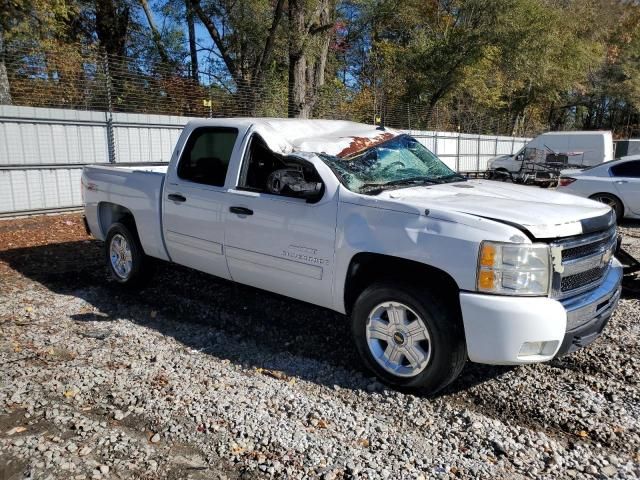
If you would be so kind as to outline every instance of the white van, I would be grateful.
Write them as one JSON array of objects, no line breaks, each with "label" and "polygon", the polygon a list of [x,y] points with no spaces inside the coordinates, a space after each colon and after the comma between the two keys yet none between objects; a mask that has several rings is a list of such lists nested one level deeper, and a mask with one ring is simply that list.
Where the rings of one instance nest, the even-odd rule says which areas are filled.
[{"label": "white van", "polygon": [[547,132],[536,137],[518,152],[512,155],[504,155],[492,158],[488,162],[488,170],[516,173],[520,171],[527,152],[535,151],[566,156],[567,165],[592,166],[614,159],[614,145],[611,131],[569,131],[567,132]]}]

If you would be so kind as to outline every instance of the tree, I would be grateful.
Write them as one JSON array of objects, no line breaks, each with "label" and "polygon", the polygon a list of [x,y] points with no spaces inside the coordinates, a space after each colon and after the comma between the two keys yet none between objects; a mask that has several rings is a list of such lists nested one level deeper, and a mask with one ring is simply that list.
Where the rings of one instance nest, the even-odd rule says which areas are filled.
[{"label": "tree", "polygon": [[0,26],[0,104],[11,104],[12,100],[10,90],[10,86],[5,63],[5,53],[3,31],[1,24]]},{"label": "tree", "polygon": [[123,0],[95,0],[95,28],[96,34],[101,46],[110,58],[110,60],[124,57],[126,53],[128,31],[130,24],[130,6]]},{"label": "tree", "polygon": [[142,7],[148,22],[150,29],[151,29],[153,41],[157,49],[163,63],[167,66],[170,62],[170,58],[160,33],[156,25],[153,13],[149,5],[147,0],[139,0],[140,4]]},{"label": "tree", "polygon": [[318,96],[319,89],[324,85],[326,64],[332,32],[335,25],[336,3],[332,0],[318,0],[314,1],[296,0],[289,0],[289,32],[288,105],[288,117],[309,118]]},{"label": "tree", "polygon": [[272,61],[278,28],[283,15],[284,0],[277,0],[274,7],[270,12],[270,26],[263,20],[270,9],[262,2],[213,0],[204,5],[198,0],[190,0],[193,10],[208,32],[223,63],[236,86],[241,91],[250,91],[248,87],[260,87],[263,83],[268,65]]},{"label": "tree", "polygon": [[190,0],[185,0],[186,18],[188,30],[188,38],[190,57],[191,62],[190,65],[190,71],[192,79],[197,82],[199,69],[198,66],[198,59],[196,43],[194,16],[193,8]]}]

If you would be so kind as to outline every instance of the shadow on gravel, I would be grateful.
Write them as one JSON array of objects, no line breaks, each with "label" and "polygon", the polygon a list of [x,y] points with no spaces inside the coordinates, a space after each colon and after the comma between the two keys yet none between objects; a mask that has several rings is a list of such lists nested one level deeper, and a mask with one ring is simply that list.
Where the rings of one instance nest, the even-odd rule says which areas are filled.
[{"label": "shadow on gravel", "polygon": [[[135,292],[127,291],[109,279],[103,260],[102,243],[97,241],[79,241],[0,251],[0,259],[21,274],[54,292],[81,298],[91,304],[98,311],[71,315],[76,322],[107,321],[122,318],[155,329],[164,335],[172,336],[187,347],[248,367],[278,370],[289,376],[297,377],[331,387],[335,385],[350,389],[365,389],[372,381],[364,371],[352,342],[348,320],[338,313],[288,298],[224,280],[180,266],[158,261],[154,263],[154,273],[145,287]],[[469,363],[457,381],[439,395],[450,395],[510,372],[511,367],[494,367]],[[201,329],[188,329],[189,323],[211,327],[204,336]],[[97,338],[98,332],[78,332],[81,336]]]}]

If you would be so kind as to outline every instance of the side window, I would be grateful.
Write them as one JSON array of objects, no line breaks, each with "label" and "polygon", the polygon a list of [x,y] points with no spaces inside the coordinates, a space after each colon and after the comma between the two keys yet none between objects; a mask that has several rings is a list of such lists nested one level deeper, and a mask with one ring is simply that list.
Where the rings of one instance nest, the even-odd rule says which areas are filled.
[{"label": "side window", "polygon": [[283,156],[275,153],[270,150],[259,135],[255,134],[252,136],[244,158],[240,180],[238,187],[249,190],[263,192],[267,192],[267,181],[270,174],[275,171],[286,167]]},{"label": "side window", "polygon": [[612,176],[617,177],[631,177],[640,178],[640,161],[628,161],[611,167],[611,172]]},{"label": "side window", "polygon": [[203,127],[195,130],[188,140],[179,162],[177,172],[179,178],[197,183],[215,186],[223,186],[234,146],[238,135],[238,130],[234,128],[212,127]]},{"label": "side window", "polygon": [[324,188],[320,177],[315,168],[309,163],[303,160],[275,153],[270,150],[259,135],[255,134],[251,138],[243,162],[238,188],[258,192],[297,198],[305,198],[309,202],[317,201],[321,198]]}]

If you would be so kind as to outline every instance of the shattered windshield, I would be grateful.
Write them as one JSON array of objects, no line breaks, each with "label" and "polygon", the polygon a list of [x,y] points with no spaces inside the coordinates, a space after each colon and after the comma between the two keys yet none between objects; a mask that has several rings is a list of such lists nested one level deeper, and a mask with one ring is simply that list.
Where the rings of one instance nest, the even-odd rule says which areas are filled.
[{"label": "shattered windshield", "polygon": [[389,140],[344,158],[322,154],[318,155],[329,165],[348,189],[355,192],[372,194],[388,189],[409,186],[452,182],[465,180],[465,178],[453,171],[418,141],[408,135],[399,135]]}]

